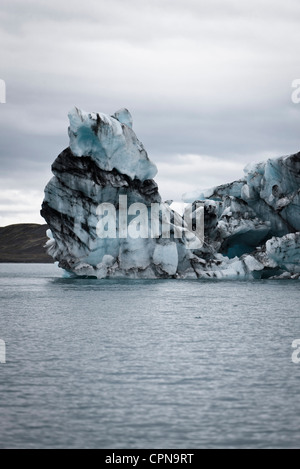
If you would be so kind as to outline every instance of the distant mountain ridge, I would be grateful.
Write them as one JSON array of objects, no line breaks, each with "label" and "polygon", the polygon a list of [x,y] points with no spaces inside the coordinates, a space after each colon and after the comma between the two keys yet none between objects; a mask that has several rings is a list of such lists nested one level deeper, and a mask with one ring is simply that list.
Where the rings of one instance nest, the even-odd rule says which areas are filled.
[{"label": "distant mountain ridge", "polygon": [[46,253],[46,249],[44,247],[48,239],[46,235],[46,232],[49,227],[45,223],[44,225],[34,224],[16,224],[4,227],[0,227],[0,263],[53,263],[53,259]]}]

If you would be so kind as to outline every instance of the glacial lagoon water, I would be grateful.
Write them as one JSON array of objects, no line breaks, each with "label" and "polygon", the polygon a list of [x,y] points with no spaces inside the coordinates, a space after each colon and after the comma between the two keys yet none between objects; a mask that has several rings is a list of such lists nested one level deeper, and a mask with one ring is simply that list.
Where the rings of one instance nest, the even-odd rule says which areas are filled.
[{"label": "glacial lagoon water", "polygon": [[292,341],[300,338],[299,281],[260,281],[246,282],[157,280],[153,281],[104,281],[61,278],[61,271],[53,265],[2,265],[0,269],[0,338],[6,342],[6,363],[0,364],[0,448],[293,448],[300,448],[300,406],[299,391],[300,365],[292,362]]}]

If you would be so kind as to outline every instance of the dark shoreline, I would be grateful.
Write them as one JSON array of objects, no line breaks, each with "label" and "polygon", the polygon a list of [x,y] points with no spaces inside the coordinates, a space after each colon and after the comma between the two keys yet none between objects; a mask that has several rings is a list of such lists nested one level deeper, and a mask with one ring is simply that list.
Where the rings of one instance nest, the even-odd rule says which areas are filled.
[{"label": "dark shoreline", "polygon": [[53,260],[47,253],[45,247],[44,247],[48,239],[46,233],[49,225],[29,224],[17,224],[4,227],[0,227],[0,263],[29,263],[52,264]]}]

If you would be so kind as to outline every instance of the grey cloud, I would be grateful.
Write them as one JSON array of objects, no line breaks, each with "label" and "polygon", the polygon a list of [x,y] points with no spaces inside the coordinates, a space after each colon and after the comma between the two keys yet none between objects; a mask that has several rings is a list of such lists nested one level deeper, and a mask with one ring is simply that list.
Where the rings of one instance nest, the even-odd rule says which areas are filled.
[{"label": "grey cloud", "polygon": [[[291,82],[300,76],[300,66],[298,57],[300,4],[297,0],[242,2],[238,0],[186,0],[128,0],[92,1],[73,0],[72,5],[62,1],[43,2],[36,0],[2,0],[0,18],[0,77],[7,81],[7,104],[0,106],[0,203],[2,187],[35,188],[40,191],[50,172],[51,161],[68,145],[67,128],[67,112],[75,105],[89,111],[98,111],[110,114],[121,107],[127,107],[133,114],[135,131],[144,144],[150,156],[158,165],[167,163],[172,164],[177,155],[191,154],[208,155],[226,162],[246,163],[251,159],[264,158],[271,155],[292,153],[299,150],[299,119],[300,107],[291,103]],[[164,165],[162,182],[167,192],[181,171],[169,177]],[[192,165],[189,174],[185,173],[185,178],[190,180],[194,172]],[[213,181],[213,174],[207,171],[207,180]]]}]

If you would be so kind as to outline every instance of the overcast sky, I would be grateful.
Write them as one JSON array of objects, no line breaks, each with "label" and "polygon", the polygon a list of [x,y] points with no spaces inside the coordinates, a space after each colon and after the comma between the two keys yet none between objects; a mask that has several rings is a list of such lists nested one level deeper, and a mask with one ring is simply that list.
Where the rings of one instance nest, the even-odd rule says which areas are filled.
[{"label": "overcast sky", "polygon": [[158,167],[157,181],[164,199],[180,199],[183,192],[231,181],[242,176],[244,167],[249,161],[298,152],[300,148],[300,104],[294,104],[291,99],[293,80],[300,78],[300,1],[294,0],[75,0],[71,2],[34,0],[0,0],[0,79],[5,79],[7,90],[7,104],[0,104],[0,226],[22,222],[43,222],[39,215],[44,187],[51,176],[50,167],[55,158],[68,144],[68,111],[75,105],[85,110],[112,114],[121,107],[127,107],[133,115],[135,132]]}]

